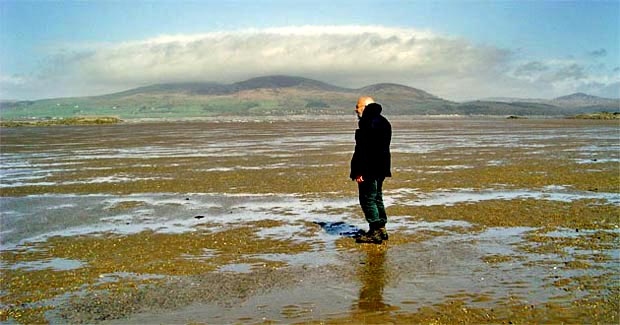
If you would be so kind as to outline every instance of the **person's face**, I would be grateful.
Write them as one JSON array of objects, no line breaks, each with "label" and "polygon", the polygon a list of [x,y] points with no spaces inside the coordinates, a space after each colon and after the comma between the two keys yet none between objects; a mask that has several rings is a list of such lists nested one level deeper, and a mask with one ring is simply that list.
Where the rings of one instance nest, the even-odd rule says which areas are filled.
[{"label": "person's face", "polygon": [[358,102],[355,109],[355,113],[357,114],[358,118],[361,118],[365,107],[364,103]]}]

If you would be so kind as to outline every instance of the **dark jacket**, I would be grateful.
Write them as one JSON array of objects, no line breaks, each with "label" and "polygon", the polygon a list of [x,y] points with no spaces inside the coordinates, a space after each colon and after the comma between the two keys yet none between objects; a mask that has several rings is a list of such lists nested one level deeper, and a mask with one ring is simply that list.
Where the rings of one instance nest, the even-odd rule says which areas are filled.
[{"label": "dark jacket", "polygon": [[381,115],[382,108],[379,104],[371,103],[365,107],[361,118],[359,121],[359,129],[356,130],[355,137],[356,142],[355,149],[351,162],[351,169],[350,178],[354,179],[361,175],[366,179],[375,179],[392,176],[390,171],[391,165],[390,147],[391,137],[391,126],[388,120]]}]

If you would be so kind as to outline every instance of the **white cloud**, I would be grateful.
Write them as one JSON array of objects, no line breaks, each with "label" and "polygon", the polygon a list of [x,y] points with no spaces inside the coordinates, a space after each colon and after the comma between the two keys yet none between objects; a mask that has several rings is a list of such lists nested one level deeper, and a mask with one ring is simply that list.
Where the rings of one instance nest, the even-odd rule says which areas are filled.
[{"label": "white cloud", "polygon": [[531,84],[545,90],[546,97],[555,97],[577,92],[585,92],[589,94],[605,97],[620,98],[620,76],[614,73],[610,73],[595,62],[579,61],[575,59],[563,60],[534,61],[518,64],[512,73],[514,77],[526,81]]},{"label": "white cloud", "polygon": [[0,73],[0,84],[13,85],[21,85],[25,83],[27,79],[22,76],[16,75],[1,75]]},{"label": "white cloud", "polygon": [[12,75],[6,74],[0,72],[0,99],[20,99],[28,96],[24,94],[20,91],[23,89],[32,87],[32,80],[24,76],[13,74]]},{"label": "white cloud", "polygon": [[[481,46],[460,38],[449,37],[422,30],[376,26],[302,26],[264,29],[254,29],[187,35],[164,35],[148,39],[112,44],[107,43],[91,46],[75,46],[51,55],[43,70],[38,72],[37,88],[45,83],[47,92],[63,96],[102,93],[151,84],[168,82],[197,81],[234,82],[253,77],[274,74],[284,74],[308,77],[348,87],[359,87],[380,82],[397,82],[425,90],[442,97],[458,100],[494,96],[557,96],[553,87],[555,80],[545,80],[551,76],[571,78],[571,83],[586,76],[577,74],[580,66],[542,69],[545,62],[539,62],[534,71],[517,63],[511,51],[490,46]],[[520,67],[525,74],[514,73]],[[541,83],[547,83],[549,87],[541,87]]]}]

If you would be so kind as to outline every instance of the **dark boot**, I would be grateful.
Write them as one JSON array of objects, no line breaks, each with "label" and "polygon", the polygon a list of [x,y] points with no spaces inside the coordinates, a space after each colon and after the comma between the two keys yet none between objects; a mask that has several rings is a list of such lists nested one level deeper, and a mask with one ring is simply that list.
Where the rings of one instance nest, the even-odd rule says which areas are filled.
[{"label": "dark boot", "polygon": [[382,227],[378,229],[379,233],[380,231],[381,239],[385,241],[389,239],[388,233],[385,227]]},{"label": "dark boot", "polygon": [[381,244],[383,241],[381,233],[378,229],[371,229],[366,233],[361,235],[356,238],[356,243],[364,243]]}]

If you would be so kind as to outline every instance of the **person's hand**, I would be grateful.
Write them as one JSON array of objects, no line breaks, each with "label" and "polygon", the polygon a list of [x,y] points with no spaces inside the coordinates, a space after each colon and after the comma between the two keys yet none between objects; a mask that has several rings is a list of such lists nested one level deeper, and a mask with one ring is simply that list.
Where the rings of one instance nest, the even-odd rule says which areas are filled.
[{"label": "person's hand", "polygon": [[356,181],[358,184],[363,182],[364,181],[363,176],[358,176],[356,179]]}]

